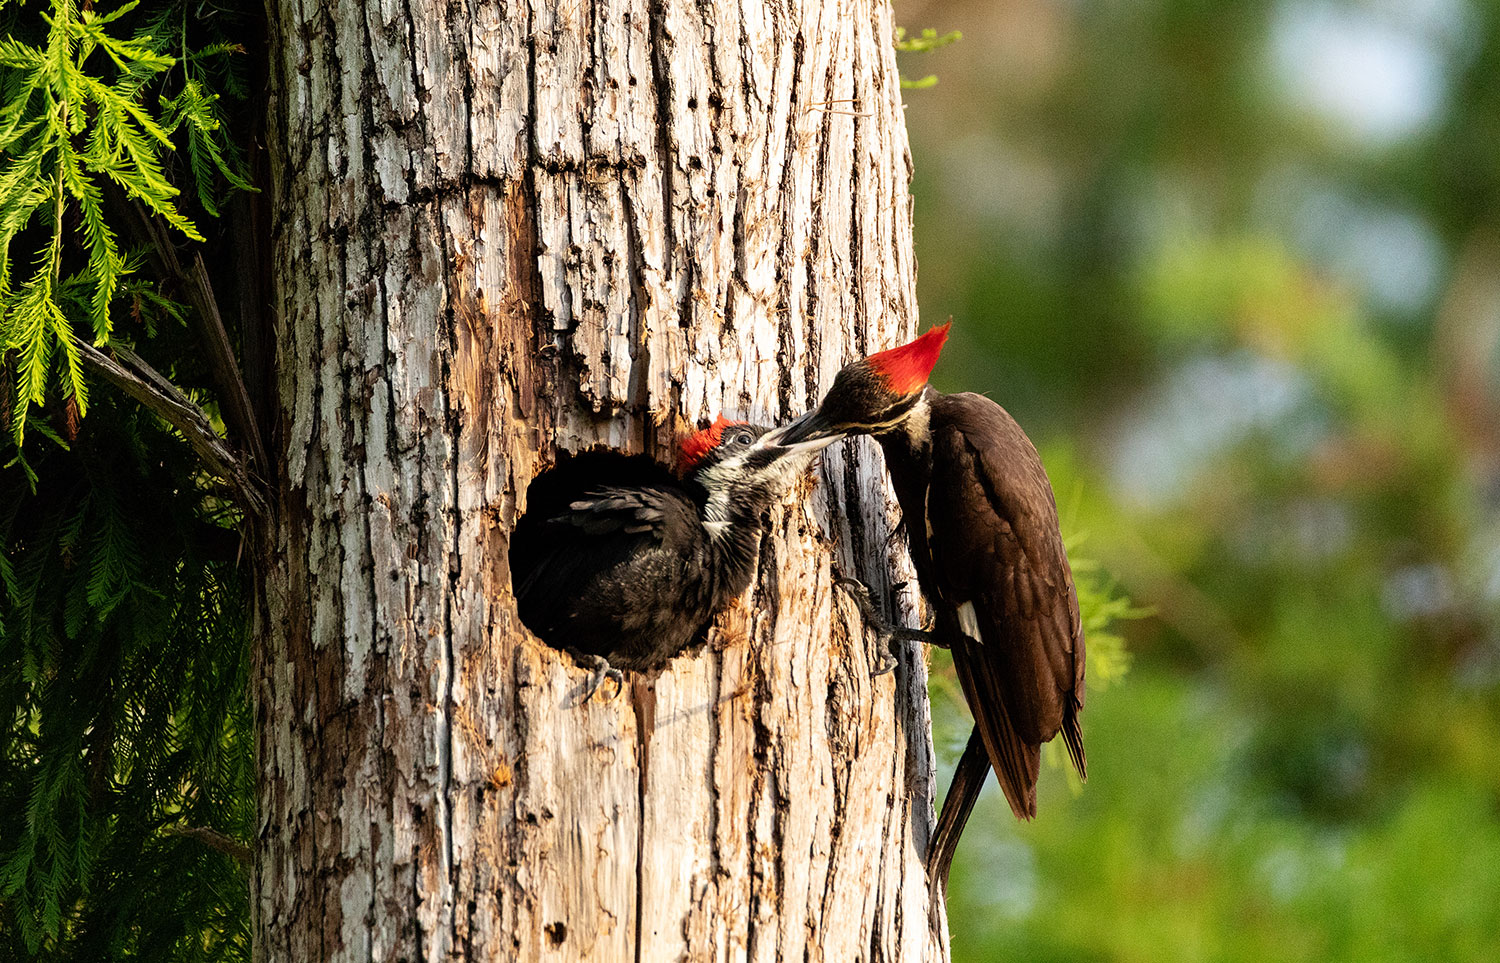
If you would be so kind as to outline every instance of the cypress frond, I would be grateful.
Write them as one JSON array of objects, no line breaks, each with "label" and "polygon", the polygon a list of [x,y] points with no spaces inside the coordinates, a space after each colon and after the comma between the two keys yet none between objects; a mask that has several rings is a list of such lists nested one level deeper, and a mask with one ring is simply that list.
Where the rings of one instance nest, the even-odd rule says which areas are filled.
[{"label": "cypress frond", "polygon": [[6,347],[16,352],[17,392],[14,408],[13,433],[19,443],[23,436],[29,404],[43,402],[54,340],[49,336],[55,329],[55,316],[59,313],[52,293],[57,250],[55,244],[49,243],[40,253],[36,272],[23,288],[6,318],[3,331]]},{"label": "cypress frond", "polygon": [[[223,19],[193,23],[178,0],[143,0],[102,11],[80,10],[77,0],[42,0],[47,16],[6,11],[15,28],[0,40],[0,345],[15,390],[7,392],[13,432],[0,437],[0,573],[0,861],[0,960],[241,960],[249,957],[248,878],[234,859],[170,829],[202,826],[246,842],[253,837],[253,721],[248,702],[248,586],[214,533],[239,521],[167,427],[113,392],[97,392],[83,426],[67,423],[58,397],[89,401],[71,344],[87,328],[97,342],[109,338],[124,306],[154,351],[183,339],[186,307],[166,296],[139,254],[123,250],[105,179],[190,239],[201,238],[193,218],[220,209],[220,188],[249,189],[220,94],[236,90],[235,44],[218,35],[195,49],[184,33],[222,30]],[[202,366],[189,354],[162,368],[191,396],[202,395]],[[37,253],[30,268],[16,268],[15,250]],[[21,448],[25,433],[55,442]]]},{"label": "cypress frond", "polygon": [[[165,124],[142,103],[146,83],[172,69],[179,60],[163,52],[166,44],[149,31],[122,38],[110,32],[139,6],[133,1],[106,13],[78,11],[73,0],[53,0],[45,43],[34,47],[13,36],[0,43],[0,69],[7,72],[0,109],[0,146],[8,155],[0,170],[0,332],[10,347],[25,347],[27,366],[17,373],[18,403],[12,413],[12,434],[18,443],[24,439],[28,406],[44,402],[48,380],[42,366],[52,358],[51,346],[38,345],[39,340],[61,342],[66,371],[60,382],[63,396],[76,399],[80,415],[86,412],[87,392],[68,314],[61,309],[50,287],[11,291],[9,243],[47,201],[54,201],[51,271],[54,286],[60,269],[64,201],[71,201],[81,217],[92,292],[85,309],[95,344],[106,344],[112,328],[110,308],[125,269],[115,233],[106,219],[98,177],[107,178],[190,240],[203,241],[203,236],[174,200],[180,192],[166,177],[162,160],[177,149],[171,138],[172,117]],[[210,95],[191,75],[185,79],[177,122],[186,121],[189,161],[204,211],[218,213],[209,187],[216,173],[237,188],[249,187],[226,163]],[[95,50],[104,52],[116,75],[111,82],[86,66]]]}]

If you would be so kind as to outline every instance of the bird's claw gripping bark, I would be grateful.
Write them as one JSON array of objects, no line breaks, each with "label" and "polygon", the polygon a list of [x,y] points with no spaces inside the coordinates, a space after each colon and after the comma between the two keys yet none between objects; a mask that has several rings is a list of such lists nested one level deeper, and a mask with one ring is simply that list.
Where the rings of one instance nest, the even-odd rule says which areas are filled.
[{"label": "bird's claw gripping bark", "polygon": [[611,666],[607,659],[598,655],[586,655],[574,653],[580,664],[591,672],[590,677],[579,700],[579,706],[587,703],[601,687],[606,678],[614,683],[614,691],[605,701],[612,701],[623,692],[624,679],[622,671]]},{"label": "bird's claw gripping bark", "polygon": [[934,645],[941,645],[930,632],[896,626],[888,620],[876,609],[869,587],[859,579],[847,577],[837,577],[834,584],[849,594],[854,600],[866,625],[874,632],[881,643],[880,661],[872,673],[873,678],[892,672],[899,662],[895,647],[897,642],[918,642]]},{"label": "bird's claw gripping bark", "polygon": [[888,650],[879,653],[880,659],[878,663],[871,673],[871,678],[877,678],[893,671],[899,664],[899,658],[892,652]]}]

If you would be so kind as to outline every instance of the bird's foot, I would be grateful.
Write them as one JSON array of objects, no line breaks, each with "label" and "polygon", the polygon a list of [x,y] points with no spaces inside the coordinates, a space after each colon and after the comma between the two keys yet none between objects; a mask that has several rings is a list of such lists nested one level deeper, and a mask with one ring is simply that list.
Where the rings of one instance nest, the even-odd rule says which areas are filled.
[{"label": "bird's foot", "polygon": [[622,671],[611,666],[607,659],[595,654],[583,654],[576,651],[572,653],[578,662],[592,673],[577,704],[582,705],[588,702],[602,686],[606,678],[614,683],[614,690],[604,701],[612,701],[623,692],[624,678]]},{"label": "bird's foot", "polygon": [[[906,628],[898,626],[886,619],[875,607],[871,591],[867,585],[860,580],[848,577],[837,577],[834,583],[854,598],[864,620],[879,637],[888,642],[914,642],[944,648],[949,647],[930,630]],[[907,583],[903,582],[896,585],[892,589],[898,589]]]},{"label": "bird's foot", "polygon": [[916,642],[944,647],[931,632],[897,626],[885,618],[876,608],[869,587],[857,578],[840,577],[835,580],[836,586],[842,589],[854,599],[864,621],[881,642],[880,660],[871,677],[883,675],[893,670],[899,662],[894,646],[899,642]]}]

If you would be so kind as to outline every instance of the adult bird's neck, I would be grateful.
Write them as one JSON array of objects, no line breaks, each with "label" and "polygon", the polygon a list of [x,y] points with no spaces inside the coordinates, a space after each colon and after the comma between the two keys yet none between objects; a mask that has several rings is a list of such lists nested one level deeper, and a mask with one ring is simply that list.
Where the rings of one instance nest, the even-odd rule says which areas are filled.
[{"label": "adult bird's neck", "polygon": [[[895,480],[901,474],[912,476],[912,481],[925,484],[930,476],[932,453],[932,418],[933,402],[939,395],[929,385],[905,416],[892,427],[876,435],[886,457],[888,468]],[[898,496],[900,484],[898,479]]]},{"label": "adult bird's neck", "polygon": [[881,446],[906,527],[909,547],[920,575],[925,575],[928,568],[927,523],[929,490],[932,482],[933,456],[932,414],[937,392],[929,386],[901,422],[876,437]]}]

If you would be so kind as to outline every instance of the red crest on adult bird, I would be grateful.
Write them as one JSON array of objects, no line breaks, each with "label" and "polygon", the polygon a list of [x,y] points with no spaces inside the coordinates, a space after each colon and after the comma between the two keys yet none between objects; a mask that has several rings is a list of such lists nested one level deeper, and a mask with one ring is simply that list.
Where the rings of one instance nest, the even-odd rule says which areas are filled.
[{"label": "red crest on adult bird", "polygon": [[872,370],[883,379],[890,390],[899,395],[906,395],[916,391],[926,384],[944,345],[951,325],[951,321],[941,326],[934,327],[909,343],[870,355],[865,360]]},{"label": "red crest on adult bird", "polygon": [[841,437],[852,432],[873,433],[899,424],[920,401],[930,375],[942,350],[951,326],[951,322],[931,329],[908,343],[870,355],[846,365],[836,376],[833,384],[816,409],[786,427],[781,444],[799,444]]}]

